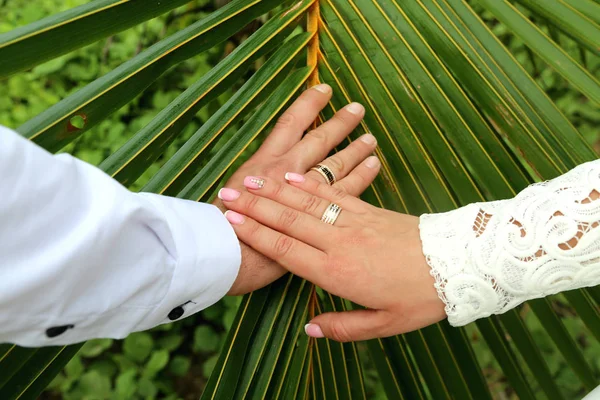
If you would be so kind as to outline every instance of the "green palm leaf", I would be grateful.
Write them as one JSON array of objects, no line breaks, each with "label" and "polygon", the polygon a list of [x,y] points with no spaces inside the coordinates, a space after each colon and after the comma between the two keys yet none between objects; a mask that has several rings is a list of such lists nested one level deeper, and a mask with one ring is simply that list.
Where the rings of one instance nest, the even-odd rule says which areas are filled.
[{"label": "green palm leaf", "polygon": [[[197,22],[152,46],[104,76],[98,79],[79,91],[60,102],[18,128],[18,132],[51,151],[56,151],[105,118],[122,106],[128,103],[171,67],[219,43],[238,31],[247,23],[277,5],[277,1],[243,0],[235,0],[204,19]],[[82,127],[72,121],[75,116],[83,121]],[[3,59],[9,57],[2,54]]]},{"label": "green palm leaf", "polygon": [[[586,15],[578,11],[568,4],[560,1],[545,0],[539,1],[523,0],[519,0],[519,3],[533,11],[535,13],[545,18],[551,23],[576,41],[580,43],[593,53],[600,56],[600,27],[593,20],[594,14]],[[584,8],[585,3],[581,2]]]},{"label": "green palm leaf", "polygon": [[[0,35],[0,49],[3,55],[3,61],[0,65],[0,78],[43,62],[140,23],[186,3],[189,0],[167,0],[159,2],[149,2],[142,0],[102,0],[89,3],[46,18],[31,24]],[[72,34],[77,31],[77,35]]]},{"label": "green palm leaf", "polygon": [[[508,29],[592,103],[600,104],[600,81],[590,72],[508,0],[477,0],[478,8],[464,0],[304,0],[284,3],[272,0],[234,0],[204,19],[151,46],[121,66],[68,97],[20,127],[18,132],[55,152],[130,101],[173,66],[225,40],[255,18],[269,12],[267,22],[219,64],[179,96],[123,146],[101,164],[101,168],[127,186],[133,183],[163,154],[203,105],[242,79],[257,58],[267,60],[213,116],[152,177],[142,190],[208,202],[234,163],[246,156],[249,145],[267,132],[281,112],[308,83],[327,82],[335,91],[319,120],[325,120],[350,101],[361,101],[368,113],[350,140],[369,130],[377,136],[382,171],[363,198],[384,208],[415,214],[446,211],[468,203],[512,197],[529,183],[552,178],[596,156],[585,140],[475,11],[482,7]],[[522,309],[531,310],[583,387],[590,389],[600,382],[599,375],[583,356],[581,345],[569,332],[550,299],[536,300],[503,315],[481,320],[466,328],[452,328],[446,321],[402,336],[368,341],[364,344],[309,340],[301,328],[313,314],[357,307],[289,274],[263,290],[244,296],[202,399],[285,398],[368,399],[363,368],[369,356],[389,399],[489,399],[493,398],[471,341],[472,333],[483,338],[519,399],[534,399],[541,391],[549,398],[565,398],[523,317]],[[170,10],[185,1],[153,2],[147,9],[135,1],[98,0],[0,36],[0,61],[0,77],[19,71]],[[76,352],[80,346],[33,349],[0,344],[0,399],[35,398]],[[590,0],[518,0],[519,5],[553,30],[558,29],[596,57],[600,45],[598,3]],[[595,339],[600,341],[599,288],[563,294]],[[47,45],[65,37],[76,38],[53,47]],[[74,116],[83,120],[83,126],[74,123]]]}]

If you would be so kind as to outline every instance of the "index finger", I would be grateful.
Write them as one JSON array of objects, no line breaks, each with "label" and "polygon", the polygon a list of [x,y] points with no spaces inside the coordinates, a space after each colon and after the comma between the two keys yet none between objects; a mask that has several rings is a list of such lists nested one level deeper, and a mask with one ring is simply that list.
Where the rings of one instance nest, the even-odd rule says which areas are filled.
[{"label": "index finger", "polygon": [[289,271],[322,287],[326,284],[324,272],[327,261],[327,255],[321,251],[300,241],[267,227],[248,217],[230,210],[225,213],[225,216],[232,226],[239,239],[260,253],[275,261]]},{"label": "index finger", "polygon": [[282,155],[291,149],[301,138],[304,132],[315,120],[320,112],[328,102],[331,97],[332,91],[331,87],[326,84],[319,84],[303,92],[298,98],[282,115],[278,120],[274,128],[263,144],[260,150],[269,152],[274,155]]}]

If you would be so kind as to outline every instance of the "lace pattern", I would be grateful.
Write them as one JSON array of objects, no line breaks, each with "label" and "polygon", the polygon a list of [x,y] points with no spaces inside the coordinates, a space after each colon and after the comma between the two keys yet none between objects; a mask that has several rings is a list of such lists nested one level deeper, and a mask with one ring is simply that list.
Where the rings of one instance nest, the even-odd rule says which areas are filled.
[{"label": "lace pattern", "polygon": [[567,290],[600,284],[600,160],[580,165],[569,172],[552,180],[527,187],[513,199],[473,204],[446,213],[421,215],[420,232],[424,254],[430,267],[438,294],[445,304],[449,322],[455,326],[461,326],[478,319],[505,312],[530,299],[542,297]]}]

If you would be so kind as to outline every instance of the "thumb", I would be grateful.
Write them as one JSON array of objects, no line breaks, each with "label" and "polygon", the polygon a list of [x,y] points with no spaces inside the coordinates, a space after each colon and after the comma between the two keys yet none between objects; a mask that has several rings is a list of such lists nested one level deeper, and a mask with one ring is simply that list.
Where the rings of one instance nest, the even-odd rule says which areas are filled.
[{"label": "thumb", "polygon": [[387,312],[379,310],[354,310],[343,312],[331,312],[322,314],[314,318],[305,327],[305,331],[308,336],[319,338],[325,337],[340,342],[344,342],[364,340],[387,336],[385,332],[389,329],[389,316]]}]

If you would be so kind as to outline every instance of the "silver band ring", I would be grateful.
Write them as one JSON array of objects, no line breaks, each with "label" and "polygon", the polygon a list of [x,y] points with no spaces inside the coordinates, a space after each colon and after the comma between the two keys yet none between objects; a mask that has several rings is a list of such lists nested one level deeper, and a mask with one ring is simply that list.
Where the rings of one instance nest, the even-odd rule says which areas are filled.
[{"label": "silver band ring", "polygon": [[332,225],[334,225],[342,210],[340,206],[334,203],[330,203],[329,205],[323,214],[321,220],[323,222]]},{"label": "silver band ring", "polygon": [[313,170],[319,173],[325,178],[327,183],[331,186],[336,182],[336,178],[334,173],[333,172],[330,168],[323,164],[318,164],[314,167],[310,169]]}]

